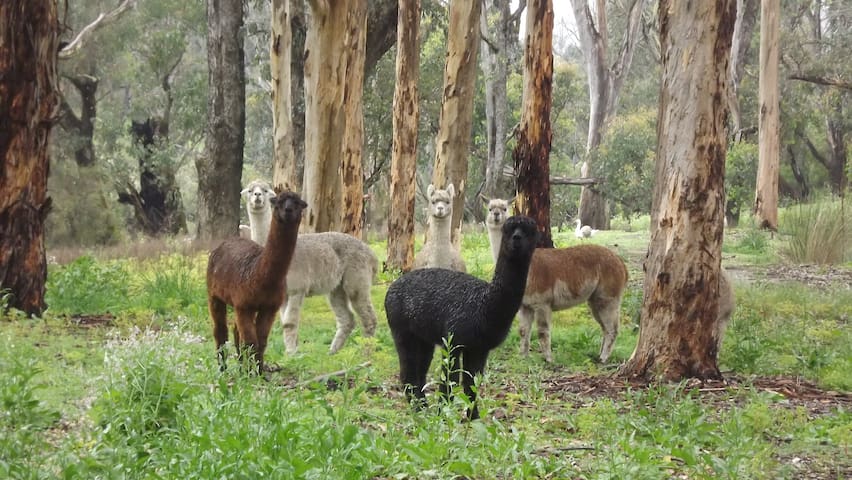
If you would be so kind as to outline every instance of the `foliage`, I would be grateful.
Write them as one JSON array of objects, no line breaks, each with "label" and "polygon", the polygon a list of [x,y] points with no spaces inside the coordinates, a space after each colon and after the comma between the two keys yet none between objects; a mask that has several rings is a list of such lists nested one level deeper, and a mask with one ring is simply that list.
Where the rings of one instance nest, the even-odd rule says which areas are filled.
[{"label": "foliage", "polygon": [[[396,352],[388,329],[380,327],[374,339],[358,334],[334,357],[326,353],[336,325],[325,298],[311,296],[303,305],[302,347],[298,356],[285,356],[279,335],[273,333],[267,359],[281,368],[262,379],[244,375],[233,361],[229,370],[218,372],[204,301],[204,255],[168,255],[148,259],[99,260],[90,255],[64,266],[51,265],[48,288],[51,307],[44,319],[0,318],[0,443],[3,447],[0,476],[12,478],[88,478],[160,476],[170,478],[229,478],[253,475],[308,478],[761,478],[797,478],[812,468],[827,474],[852,441],[849,411],[835,410],[816,414],[788,407],[782,396],[749,386],[748,376],[785,375],[805,378],[839,391],[852,390],[852,334],[845,326],[852,298],[845,286],[818,289],[793,283],[735,280],[738,304],[719,356],[721,368],[737,372],[743,383],[717,393],[699,393],[684,383],[629,390],[620,395],[599,397],[567,392],[560,386],[568,372],[606,376],[610,367],[594,363],[601,332],[585,306],[554,313],[554,365],[545,364],[537,353],[519,359],[516,331],[490,356],[487,373],[477,384],[483,421],[464,422],[465,397],[459,394],[453,402],[439,402],[430,387],[428,408],[416,414],[408,408],[399,389]],[[643,294],[633,283],[622,309],[622,331],[612,355],[617,362],[628,358],[638,338],[633,325]],[[461,248],[474,275],[488,279],[493,271],[487,239],[482,232],[467,232]],[[641,274],[631,258],[645,250],[646,232],[604,232],[592,240],[627,248],[632,281],[641,283]],[[64,312],[93,313],[112,311],[117,321],[100,326],[77,326]],[[371,295],[379,311],[392,274],[382,274]],[[430,377],[437,382],[444,353],[438,348]],[[321,374],[342,369],[348,373],[329,381],[310,380]],[[576,244],[571,232],[554,234],[558,244]],[[810,464],[797,468],[788,458],[807,458]],[[718,393],[727,400],[709,402]],[[736,244],[760,244],[759,239]]]},{"label": "foliage", "polygon": [[630,114],[614,118],[597,152],[598,157],[592,162],[593,175],[605,179],[599,188],[618,205],[621,215],[626,218],[636,214],[650,212],[655,171],[654,167],[656,143],[656,111],[647,107]]},{"label": "foliage", "polygon": [[787,208],[782,215],[780,225],[781,232],[789,236],[782,252],[789,260],[798,263],[836,264],[842,263],[852,258],[852,211],[842,198],[824,198],[811,203],[805,203]]},{"label": "foliage", "polygon": [[725,186],[726,196],[726,214],[731,226],[736,226],[739,220],[741,212],[744,206],[748,210],[754,199],[758,159],[758,146],[752,143],[744,142],[735,142],[728,146],[726,157]]},{"label": "foliage", "polygon": [[93,256],[83,255],[67,266],[54,268],[48,275],[46,301],[51,312],[55,313],[78,314],[76,313],[99,314],[124,310],[128,307],[130,274],[123,262],[97,262]]}]

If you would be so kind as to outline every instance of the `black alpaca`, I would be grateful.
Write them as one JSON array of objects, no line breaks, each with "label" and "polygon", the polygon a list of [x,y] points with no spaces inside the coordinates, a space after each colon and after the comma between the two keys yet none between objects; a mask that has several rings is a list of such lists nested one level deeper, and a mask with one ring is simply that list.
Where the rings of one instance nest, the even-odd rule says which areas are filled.
[{"label": "black alpaca", "polygon": [[[474,404],[468,415],[471,419],[480,418],[472,388],[474,376],[483,372],[489,352],[504,341],[523,298],[530,261],[538,239],[538,231],[535,222],[529,217],[515,216],[508,219],[503,226],[501,247],[491,284],[462,272],[436,268],[415,270],[402,276],[389,287],[385,300],[386,313],[400,361],[400,378],[410,402],[414,396],[421,405],[425,400],[423,389],[435,346],[441,346],[451,337],[450,372],[463,372],[461,382],[466,394]],[[445,370],[445,381],[440,390],[446,395],[450,394],[449,375]]]}]

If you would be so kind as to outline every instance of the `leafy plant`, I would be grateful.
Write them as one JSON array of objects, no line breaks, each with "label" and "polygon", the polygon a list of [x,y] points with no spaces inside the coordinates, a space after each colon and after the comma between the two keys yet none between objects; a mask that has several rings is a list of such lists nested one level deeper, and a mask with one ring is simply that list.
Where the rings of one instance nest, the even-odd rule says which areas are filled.
[{"label": "leafy plant", "polygon": [[48,276],[47,285],[46,301],[52,312],[74,314],[75,313],[100,314],[117,311],[126,307],[129,299],[129,291],[130,275],[123,261],[100,262],[90,255],[84,255],[65,266],[59,266],[53,269]]}]

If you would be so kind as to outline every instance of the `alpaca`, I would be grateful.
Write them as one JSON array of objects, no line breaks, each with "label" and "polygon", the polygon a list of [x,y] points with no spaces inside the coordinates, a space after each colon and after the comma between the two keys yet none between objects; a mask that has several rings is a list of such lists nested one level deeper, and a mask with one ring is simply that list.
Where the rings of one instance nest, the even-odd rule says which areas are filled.
[{"label": "alpaca", "polygon": [[226,369],[224,345],[228,338],[227,317],[227,304],[234,308],[236,319],[233,334],[240,361],[247,352],[260,374],[264,367],[264,355],[270,330],[274,321],[275,314],[285,299],[286,283],[285,277],[295,249],[299,226],[306,203],[293,192],[284,192],[268,201],[272,204],[272,221],[265,248],[252,241],[237,237],[225,240],[209,254],[207,273],[208,307],[212,320],[218,358],[221,370]]},{"label": "alpaca", "polygon": [[582,225],[581,219],[576,219],[575,237],[581,239],[585,238],[589,238],[595,235],[599,230],[593,229],[587,225]]},{"label": "alpaca", "polygon": [[475,376],[483,372],[489,352],[501,344],[509,333],[514,316],[520,307],[530,263],[538,238],[538,228],[531,218],[516,216],[505,221],[502,230],[501,248],[493,277],[490,283],[465,273],[439,268],[429,268],[411,271],[392,283],[384,297],[388,321],[399,358],[401,383],[409,400],[416,399],[418,408],[425,400],[424,385],[435,347],[452,341],[450,366],[446,366],[441,392],[448,397],[451,390],[449,383],[450,373],[460,372],[463,390],[474,405],[467,415],[472,419],[480,418],[475,402],[476,394],[472,387]]},{"label": "alpaca", "polygon": [[[541,351],[547,362],[552,362],[550,327],[552,322],[552,312],[569,308],[586,302],[603,332],[603,337],[599,357],[602,363],[607,361],[618,333],[621,303],[628,276],[625,264],[616,254],[604,247],[596,245],[581,245],[573,247],[557,249],[537,249],[533,255],[522,305],[519,310],[519,332],[521,339],[521,353],[526,356],[529,352],[532,321],[536,321]],[[501,238],[497,233],[505,220],[509,202],[501,199],[493,199],[489,201],[486,221],[493,253],[499,249]]]},{"label": "alpaca", "polygon": [[[317,295],[327,295],[331,309],[335,313],[337,328],[330,347],[330,353],[335,353],[342,348],[355,326],[355,320],[352,310],[360,317],[365,336],[373,336],[377,325],[377,317],[371,301],[370,291],[378,269],[378,259],[369,246],[351,235],[335,232],[300,234],[286,278],[287,296],[280,312],[285,349],[288,354],[295,354],[298,348],[298,330],[301,308],[305,297]],[[266,182],[255,180],[245,189],[252,239],[262,244],[271,209],[267,200],[270,187]]]},{"label": "alpaca", "polygon": [[[275,196],[275,192],[271,185],[264,181],[260,180],[255,180],[250,183],[240,192],[246,199],[246,207],[250,222],[249,229],[249,238],[262,245],[266,241],[272,217],[272,210],[270,206],[269,200]],[[241,225],[241,232],[244,230]]]},{"label": "alpaca", "polygon": [[449,184],[445,190],[436,189],[431,183],[426,191],[429,198],[429,230],[426,241],[421,250],[414,256],[414,268],[437,267],[466,272],[466,266],[459,253],[452,244],[451,240],[452,216],[452,203],[455,193],[453,184]]}]

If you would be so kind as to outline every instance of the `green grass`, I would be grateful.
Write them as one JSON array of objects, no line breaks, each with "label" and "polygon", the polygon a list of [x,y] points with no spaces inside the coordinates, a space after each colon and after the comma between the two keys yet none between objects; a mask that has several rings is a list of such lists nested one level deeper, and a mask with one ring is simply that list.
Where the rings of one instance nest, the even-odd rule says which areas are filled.
[{"label": "green grass", "polygon": [[[204,254],[158,256],[149,260],[81,258],[64,266],[51,266],[48,284],[49,310],[42,319],[28,319],[13,310],[0,319],[0,478],[650,478],[801,478],[807,471],[823,478],[845,478],[851,470],[852,412],[841,406],[815,408],[792,403],[780,393],[753,386],[749,379],[777,375],[805,379],[832,391],[852,391],[852,293],[845,284],[817,288],[762,276],[766,262],[777,261],[778,239],[732,228],[724,251],[740,268],[759,265],[748,281],[735,279],[737,306],[720,354],[720,367],[742,380],[716,393],[700,393],[686,383],[627,389],[615,396],[578,393],[559,387],[573,374],[604,378],[615,366],[595,363],[601,333],[585,306],[554,313],[553,344],[555,362],[547,365],[535,349],[527,359],[519,356],[516,330],[493,354],[479,386],[482,421],[463,422],[464,398],[446,404],[432,400],[426,412],[415,413],[406,405],[398,385],[398,359],[384,319],[383,297],[393,275],[382,273],[371,294],[381,322],[375,338],[363,338],[358,328],[338,355],[327,354],[336,324],[324,297],[311,297],[304,303],[298,355],[285,356],[280,327],[273,330],[266,360],[282,368],[265,379],[243,376],[232,360],[227,371],[218,371],[205,305]],[[601,232],[592,241],[613,247],[629,264],[631,285],[622,306],[622,327],[613,354],[615,364],[629,358],[637,339],[636,316],[641,306],[641,264],[648,232]],[[486,279],[493,270],[486,235],[473,232],[465,235],[462,247],[469,271]],[[308,380],[341,369],[350,373],[332,385]],[[577,244],[572,232],[553,232],[558,246]],[[82,323],[79,315],[101,315],[104,323]],[[436,351],[432,379],[437,379],[441,353]],[[385,246],[374,244],[380,259]]]}]

